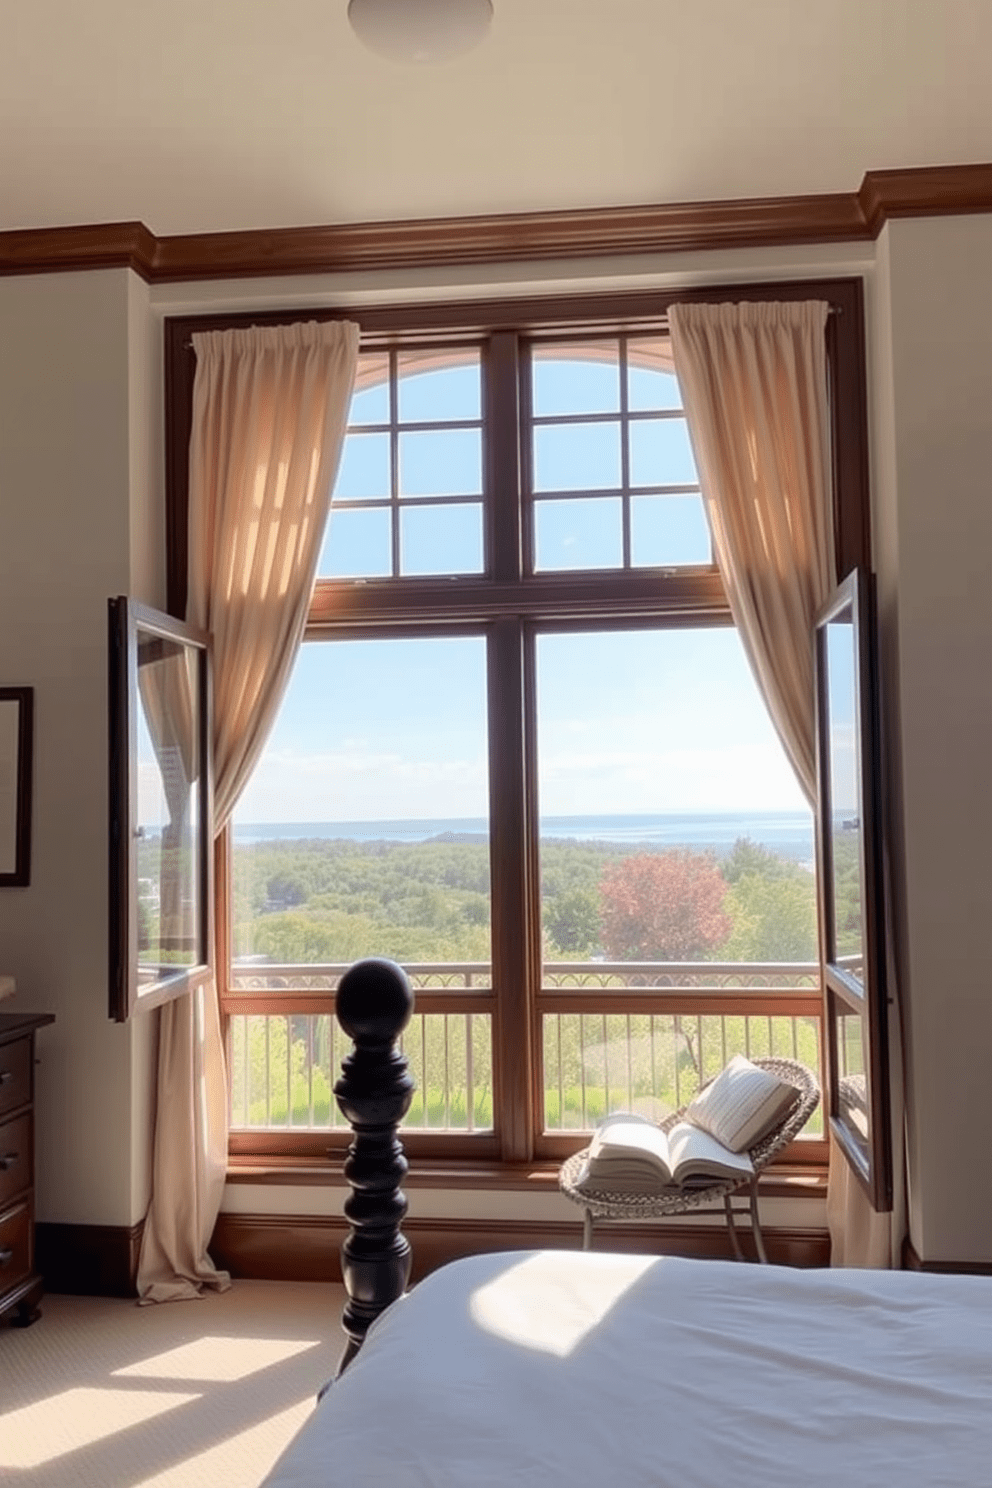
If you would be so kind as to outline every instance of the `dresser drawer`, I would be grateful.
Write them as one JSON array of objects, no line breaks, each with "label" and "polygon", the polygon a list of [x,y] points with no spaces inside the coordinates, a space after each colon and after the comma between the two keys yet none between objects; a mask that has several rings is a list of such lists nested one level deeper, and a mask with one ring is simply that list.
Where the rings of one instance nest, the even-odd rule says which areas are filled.
[{"label": "dresser drawer", "polygon": [[32,1261],[31,1250],[31,1211],[29,1203],[25,1202],[7,1214],[0,1218],[0,1296],[24,1277],[30,1274]]},{"label": "dresser drawer", "polygon": [[29,1103],[31,1096],[31,1060],[32,1040],[30,1036],[0,1045],[0,1116]]},{"label": "dresser drawer", "polygon": [[32,1187],[32,1119],[29,1111],[0,1125],[0,1213],[14,1196]]}]

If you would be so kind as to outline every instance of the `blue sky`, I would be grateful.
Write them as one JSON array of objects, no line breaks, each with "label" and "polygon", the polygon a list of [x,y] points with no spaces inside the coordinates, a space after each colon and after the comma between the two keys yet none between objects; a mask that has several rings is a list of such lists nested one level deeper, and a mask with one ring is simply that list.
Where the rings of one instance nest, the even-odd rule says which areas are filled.
[{"label": "blue sky", "polygon": [[857,741],[854,727],[856,706],[853,623],[842,616],[829,624],[826,631],[826,666],[828,682],[830,735],[830,791],[833,816],[849,817],[857,814],[858,791],[857,780],[858,772]]},{"label": "blue sky", "polygon": [[[750,676],[736,632],[724,629],[551,634],[538,637],[539,806],[543,815],[803,809],[804,802]],[[426,640],[352,641],[309,644],[302,649],[277,724],[236,812],[242,823],[485,816],[487,812],[485,641],[474,636]]]},{"label": "blue sky", "polygon": [[[805,804],[770,724],[733,629],[542,635],[538,639],[539,790],[542,815],[805,809]],[[481,635],[446,639],[315,643],[303,646],[274,731],[236,813],[241,823],[485,816],[487,812],[485,641]],[[479,572],[483,568],[479,365],[469,363],[399,377],[399,420],[468,420],[471,426],[399,433],[401,571],[411,573]],[[620,389],[617,362],[577,356],[534,360],[534,415],[597,415],[592,423],[536,426],[534,455],[535,491],[619,490],[621,472]],[[334,499],[362,498],[376,503],[363,509],[334,508],[318,571],[329,576],[376,576],[390,572],[389,435],[360,427],[388,421],[386,387],[380,382],[356,391]],[[537,502],[537,568],[611,568],[621,562],[620,494]],[[699,493],[645,491],[632,497],[632,561],[636,565],[710,562],[709,541]],[[632,487],[692,486],[697,479],[683,419],[657,417],[630,424],[629,462]],[[678,384],[645,356],[628,374],[628,409],[659,413],[678,409]],[[438,496],[461,497],[455,504],[430,504]]]}]

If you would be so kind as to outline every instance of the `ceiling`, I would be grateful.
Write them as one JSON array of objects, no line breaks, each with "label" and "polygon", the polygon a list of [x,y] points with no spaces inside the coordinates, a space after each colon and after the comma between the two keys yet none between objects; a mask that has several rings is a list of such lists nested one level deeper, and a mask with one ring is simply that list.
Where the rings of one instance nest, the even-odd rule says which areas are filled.
[{"label": "ceiling", "polygon": [[856,190],[868,169],[992,161],[992,0],[593,0],[496,0],[493,30],[478,51],[449,63],[406,67],[372,57],[351,33],[342,0],[136,0],[5,0],[0,55],[0,230],[140,219],[157,235]]}]

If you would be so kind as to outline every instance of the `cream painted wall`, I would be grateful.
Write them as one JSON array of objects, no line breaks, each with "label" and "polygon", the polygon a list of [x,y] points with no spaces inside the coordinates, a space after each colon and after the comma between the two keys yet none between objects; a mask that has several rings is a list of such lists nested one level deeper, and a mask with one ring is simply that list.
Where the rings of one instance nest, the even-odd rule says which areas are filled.
[{"label": "cream painted wall", "polygon": [[[128,321],[129,580],[126,592],[161,610],[166,604],[165,560],[164,425],[161,324],[152,311],[148,284],[131,274],[127,275]],[[129,1202],[131,1223],[144,1216],[151,1193],[152,1134],[154,1130],[159,1014],[155,1011],[133,1018],[129,1026],[131,1045],[130,1082],[131,1111],[130,1132]]]},{"label": "cream painted wall", "polygon": [[0,677],[35,687],[35,766],[31,884],[0,892],[0,963],[17,978],[18,993],[7,1008],[55,1012],[57,1022],[38,1035],[36,1150],[38,1219],[128,1225],[140,1217],[147,1199],[147,1160],[136,1163],[134,1130],[147,1124],[148,1101],[135,1103],[148,1078],[151,1030],[116,1026],[107,1019],[107,597],[132,588],[132,443],[139,446],[144,485],[151,488],[151,393],[139,396],[148,374],[134,372],[133,294],[126,271],[0,279]]},{"label": "cream painted wall", "polygon": [[885,694],[901,740],[901,797],[905,896],[896,932],[907,1051],[910,1235],[924,1261],[992,1261],[992,1168],[988,1161],[988,1098],[992,1060],[992,977],[989,945],[992,875],[992,434],[992,215],[892,222],[880,242],[874,330],[873,425],[875,440],[876,558],[884,626]]},{"label": "cream painted wall", "polygon": [[[154,603],[162,599],[161,321],[164,315],[289,304],[350,303],[444,294],[438,274],[148,287],[122,272],[0,280],[0,675],[39,689],[34,874],[30,889],[0,892],[0,967],[19,976],[18,1007],[52,1008],[60,1021],[42,1034],[39,1080],[39,1217],[102,1224],[132,1223],[144,1210],[153,1089],[154,1022],[118,1029],[106,1022],[105,599],[126,589]],[[992,1209],[992,1177],[984,1161],[984,1112],[992,1013],[983,931],[992,902],[990,801],[982,766],[989,755],[992,515],[987,472],[992,466],[988,361],[992,349],[992,216],[892,223],[878,244],[691,255],[609,264],[476,269],[459,274],[455,294],[487,294],[861,273],[868,289],[872,456],[890,790],[890,849],[899,895],[896,935],[910,1052],[912,1239],[924,1260],[991,1259],[992,1241],[982,1222]],[[431,1211],[460,1212],[458,1196],[436,1196]],[[248,1195],[229,1190],[224,1207],[241,1208]]]}]

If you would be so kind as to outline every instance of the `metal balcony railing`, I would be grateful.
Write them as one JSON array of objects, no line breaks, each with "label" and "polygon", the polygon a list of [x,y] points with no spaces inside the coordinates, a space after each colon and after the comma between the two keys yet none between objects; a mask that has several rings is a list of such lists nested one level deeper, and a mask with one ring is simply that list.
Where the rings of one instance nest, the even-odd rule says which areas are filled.
[{"label": "metal balcony railing", "polygon": [[[542,1046],[545,1130],[581,1133],[614,1109],[636,1109],[658,1120],[683,1103],[737,1051],[751,1056],[785,1054],[821,1070],[819,969],[815,963],[616,963],[547,962],[537,1003]],[[333,1085],[350,1044],[337,1025],[333,1010],[335,988],[348,965],[283,966],[234,964],[225,1003],[228,1014],[232,1129],[241,1131],[332,1130],[345,1126],[333,1098]],[[417,1008],[401,1042],[418,1089],[404,1126],[413,1131],[490,1132],[493,1125],[492,1017],[495,1001],[490,969],[485,963],[423,963],[405,967],[417,995]],[[822,1123],[813,1121],[807,1135],[822,1136]]]}]

